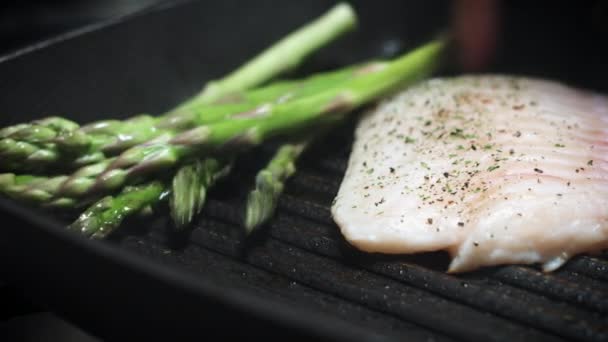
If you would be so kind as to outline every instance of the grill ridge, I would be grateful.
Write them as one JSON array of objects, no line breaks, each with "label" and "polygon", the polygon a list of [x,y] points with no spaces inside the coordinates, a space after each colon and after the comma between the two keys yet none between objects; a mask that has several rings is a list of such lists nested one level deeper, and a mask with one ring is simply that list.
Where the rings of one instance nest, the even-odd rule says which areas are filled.
[{"label": "grill ridge", "polygon": [[[505,338],[542,340],[553,341],[559,338],[539,332],[533,329],[525,328],[431,294],[423,290],[417,289],[396,281],[362,270],[354,269],[337,261],[317,255],[279,241],[273,238],[267,238],[259,245],[252,247],[244,258],[247,262],[272,272],[282,274],[316,289],[353,301],[364,304],[374,309],[393,314],[403,319],[463,340],[499,341]],[[202,220],[192,237],[192,243],[224,253],[236,253],[235,249],[227,252],[224,231],[239,228],[232,225],[213,220]],[[471,324],[464,324],[453,319],[458,316]],[[420,306],[432,308],[428,311],[419,311]],[[240,244],[236,240],[228,245],[234,246]],[[398,306],[396,302],[406,304]]]},{"label": "grill ridge", "polygon": [[[449,299],[517,321],[530,326],[539,327],[545,330],[565,337],[592,340],[596,337],[602,337],[605,332],[606,321],[580,309],[550,301],[546,298],[502,284],[495,284],[489,289],[491,282],[473,279],[461,279],[445,274],[440,270],[433,270],[398,260],[388,261],[379,261],[371,255],[357,257],[356,265],[377,274],[427,290]],[[344,242],[339,240],[334,228],[326,225],[308,222],[289,214],[280,213],[270,225],[268,235],[314,253],[343,261]],[[234,208],[230,204],[211,201],[207,215],[232,224],[238,224],[234,214],[225,208]],[[579,317],[577,321],[566,317]],[[535,307],[534,311],[529,309]]]},{"label": "grill ridge", "polygon": [[296,303],[305,307],[313,307],[345,321],[350,321],[369,328],[372,332],[367,332],[363,329],[359,332],[363,337],[373,339],[380,335],[383,339],[396,340],[403,338],[428,341],[448,342],[452,339],[388,315],[367,308],[362,306],[316,290],[291,280],[281,275],[277,275],[257,267],[252,267],[241,262],[236,254],[230,253],[223,254],[192,244],[177,252],[168,249],[165,235],[161,233],[135,237],[131,236],[120,241],[123,247],[161,262],[180,267],[186,270],[213,277],[222,282],[226,282],[226,286],[238,286],[259,295],[274,300],[292,305]]}]

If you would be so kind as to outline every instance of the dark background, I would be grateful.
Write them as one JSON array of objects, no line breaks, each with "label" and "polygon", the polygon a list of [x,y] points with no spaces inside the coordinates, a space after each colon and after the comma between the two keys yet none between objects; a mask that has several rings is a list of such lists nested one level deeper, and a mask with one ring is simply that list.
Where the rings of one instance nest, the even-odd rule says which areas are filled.
[{"label": "dark background", "polygon": [[[501,13],[503,20],[496,58],[487,69],[496,72],[510,72],[534,75],[548,75],[566,82],[602,91],[608,91],[608,55],[606,51],[608,40],[608,1],[510,1],[501,5]],[[143,9],[161,4],[162,0],[118,1],[113,0],[93,1],[23,1],[10,5],[0,5],[0,56],[12,53],[28,46],[98,22],[131,14]],[[5,283],[0,269],[0,341],[29,341],[48,340],[49,335],[60,341],[86,341],[90,339],[86,334],[50,313],[43,311],[33,303],[28,302],[18,289]],[[370,6],[382,6],[383,1],[374,1]],[[208,8],[213,9],[211,1]]]},{"label": "dark background", "polygon": [[81,27],[112,18],[131,14],[137,11],[162,3],[164,0],[88,0],[84,1],[72,0],[25,0],[27,1],[4,2],[0,7],[0,55],[25,47],[29,45]]}]

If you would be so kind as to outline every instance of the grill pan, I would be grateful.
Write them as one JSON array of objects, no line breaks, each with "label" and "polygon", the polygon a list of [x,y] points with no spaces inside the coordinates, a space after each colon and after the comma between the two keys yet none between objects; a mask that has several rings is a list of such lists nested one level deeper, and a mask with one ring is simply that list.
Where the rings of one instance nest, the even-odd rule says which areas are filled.
[{"label": "grill pan", "polygon": [[[425,341],[561,341],[570,340],[593,341],[608,340],[608,255],[578,256],[554,273],[544,274],[533,266],[502,266],[456,276],[445,273],[449,258],[440,252],[398,257],[358,253],[344,242],[331,218],[329,208],[345,170],[356,117],[305,153],[281,200],[276,218],[246,242],[239,224],[245,190],[252,182],[258,162],[271,153],[272,141],[241,160],[232,175],[211,191],[206,207],[189,232],[178,235],[168,233],[166,217],[132,221],[106,241],[89,241],[62,229],[71,218],[46,213],[0,198],[0,207],[4,223],[0,247],[2,277],[34,301],[106,340],[158,339],[303,337],[332,341],[420,340]],[[0,59],[1,126],[54,114],[63,115],[81,123],[109,117],[126,117],[140,112],[161,113],[199,90],[204,81],[222,76],[282,36],[328,9],[334,1],[227,1],[217,2],[179,1],[76,31]],[[514,1],[505,9],[503,45],[491,70],[556,78],[575,85],[608,91],[606,54],[596,49],[607,33],[587,18],[589,7],[601,12],[601,6],[569,8],[556,2],[532,4]],[[449,23],[449,2],[440,1],[352,1],[361,20],[358,31],[312,56],[299,72],[323,69],[406,50],[426,41]],[[534,30],[550,24],[553,30]]]}]

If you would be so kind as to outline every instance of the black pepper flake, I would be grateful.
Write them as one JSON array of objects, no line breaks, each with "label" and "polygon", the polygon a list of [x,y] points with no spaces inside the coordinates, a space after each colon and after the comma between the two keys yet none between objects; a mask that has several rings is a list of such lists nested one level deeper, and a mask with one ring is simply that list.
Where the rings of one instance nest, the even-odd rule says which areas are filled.
[{"label": "black pepper flake", "polygon": [[377,206],[384,203],[385,201],[385,200],[383,196],[380,200],[380,201],[374,203],[374,204],[377,208]]},{"label": "black pepper flake", "polygon": [[444,172],[443,175],[446,179],[447,178],[449,177],[449,173],[448,172]]},{"label": "black pepper flake", "polygon": [[542,173],[540,174],[544,173],[544,171],[540,169],[536,168],[534,168],[534,171],[538,173]]},{"label": "black pepper flake", "polygon": [[518,138],[521,137],[522,133],[520,131],[516,131],[513,135],[513,136]]},{"label": "black pepper flake", "polygon": [[587,165],[592,166],[593,166],[593,160],[589,160],[587,163]]},{"label": "black pepper flake", "polygon": [[390,173],[394,173],[395,171],[396,170],[392,167],[389,167]]},{"label": "black pepper flake", "polygon": [[479,243],[477,242],[473,242],[474,246],[477,247],[479,246]]},{"label": "black pepper flake", "polygon": [[464,222],[459,222],[457,223],[459,227],[463,227],[464,226]]},{"label": "black pepper flake", "polygon": [[433,224],[433,219],[431,218],[427,218],[427,224]]}]

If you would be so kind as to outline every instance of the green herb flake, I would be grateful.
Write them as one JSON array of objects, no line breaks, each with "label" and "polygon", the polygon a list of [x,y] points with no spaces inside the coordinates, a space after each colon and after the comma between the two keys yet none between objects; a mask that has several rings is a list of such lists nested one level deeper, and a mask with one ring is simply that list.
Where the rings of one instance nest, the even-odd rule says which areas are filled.
[{"label": "green herb flake", "polygon": [[428,170],[430,170],[430,168],[426,162],[422,162],[420,163],[422,167]]},{"label": "green herb flake", "polygon": [[465,138],[463,131],[461,128],[456,128],[450,132],[450,136],[457,138]]},{"label": "green herb flake", "polygon": [[494,165],[489,167],[488,167],[487,171],[491,171],[490,172],[495,170],[501,167],[498,165]]},{"label": "green herb flake", "polygon": [[564,148],[566,146],[563,144],[557,143],[553,146],[560,148]]},{"label": "green herb flake", "polygon": [[416,140],[408,136],[406,136],[404,141],[406,144],[413,143],[416,141]]}]

